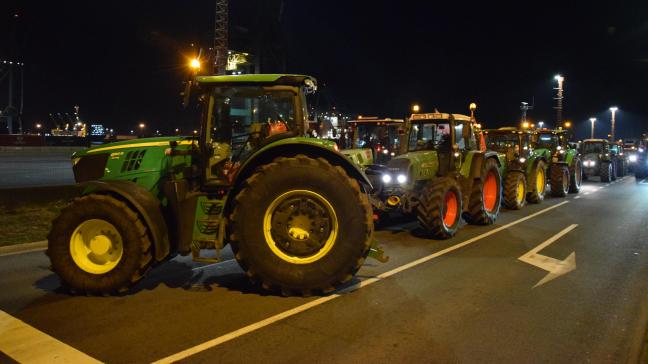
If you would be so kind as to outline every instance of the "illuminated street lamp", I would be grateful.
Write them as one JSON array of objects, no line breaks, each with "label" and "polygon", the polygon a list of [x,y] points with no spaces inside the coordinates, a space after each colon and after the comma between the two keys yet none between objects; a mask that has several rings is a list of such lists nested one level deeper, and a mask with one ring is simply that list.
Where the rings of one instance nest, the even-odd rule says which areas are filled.
[{"label": "illuminated street lamp", "polygon": [[201,63],[199,59],[197,58],[193,58],[195,59],[191,59],[189,65],[191,69],[195,72],[197,72],[201,67]]},{"label": "illuminated street lamp", "polygon": [[542,129],[544,124],[544,123],[543,121],[539,121],[538,124],[539,128]]},{"label": "illuminated street lamp", "polygon": [[611,115],[611,126],[610,141],[614,141],[615,133],[615,114],[618,109],[617,107],[613,106],[614,107],[610,107]]},{"label": "illuminated street lamp", "polygon": [[594,125],[596,120],[597,119],[593,117],[588,120],[591,122],[591,139],[594,139]]},{"label": "illuminated street lamp", "polygon": [[36,123],[35,126],[37,129],[41,129],[42,128],[42,124],[38,123]]},{"label": "illuminated street lamp", "polygon": [[564,123],[564,127],[567,128],[571,128],[572,124],[570,121],[565,121]]},{"label": "illuminated street lamp", "polygon": [[412,112],[417,113],[420,111],[420,105],[416,104],[413,104],[412,107]]},{"label": "illuminated street lamp", "polygon": [[526,129],[530,127],[530,123],[528,122],[523,122],[522,125],[523,128]]},{"label": "illuminated street lamp", "polygon": [[140,136],[140,137],[143,136],[145,127],[146,127],[145,123],[141,122],[140,124],[139,122]]}]

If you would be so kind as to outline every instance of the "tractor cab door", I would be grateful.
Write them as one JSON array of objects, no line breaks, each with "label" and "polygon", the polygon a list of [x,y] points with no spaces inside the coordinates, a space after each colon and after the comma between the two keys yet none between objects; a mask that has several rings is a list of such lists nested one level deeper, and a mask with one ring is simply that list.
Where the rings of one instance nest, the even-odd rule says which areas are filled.
[{"label": "tractor cab door", "polygon": [[299,105],[299,88],[284,86],[231,86],[229,87],[214,87],[208,97],[208,105],[201,130],[201,150],[203,165],[203,186],[208,187],[222,187],[231,185],[242,164],[256,151],[272,141],[298,135],[300,128],[297,120],[302,120]]},{"label": "tractor cab door", "polygon": [[469,152],[479,150],[480,148],[477,141],[475,133],[473,129],[473,123],[468,121],[457,121],[454,126],[455,138],[455,143],[453,152],[454,164],[456,170],[460,170],[462,165],[466,159]]}]

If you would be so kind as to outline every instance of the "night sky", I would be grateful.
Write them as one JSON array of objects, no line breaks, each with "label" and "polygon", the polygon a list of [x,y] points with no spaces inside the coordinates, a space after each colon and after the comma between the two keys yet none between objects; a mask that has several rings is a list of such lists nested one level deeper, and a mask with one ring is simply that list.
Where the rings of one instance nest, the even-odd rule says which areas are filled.
[{"label": "night sky", "polygon": [[[263,43],[265,52],[262,72],[285,72],[315,75],[320,84],[319,107],[334,106],[342,112],[389,117],[404,117],[414,101],[421,104],[424,111],[465,112],[470,101],[479,104],[478,117],[488,128],[519,122],[521,101],[536,102],[528,117],[552,125],[556,116],[552,108],[556,73],[565,75],[564,118],[574,120],[578,136],[589,135],[589,117],[598,117],[597,134],[604,136],[609,128],[610,106],[617,105],[617,136],[630,137],[648,129],[648,1],[610,2],[603,6],[590,3],[551,5],[546,1],[520,2],[510,7],[496,6],[494,1],[470,5],[466,2],[378,1],[300,1],[296,0],[274,1],[230,0],[231,48],[249,50]],[[0,58],[25,62],[25,127],[40,121],[47,122],[49,112],[70,112],[79,104],[84,120],[101,123],[125,133],[141,121],[161,130],[194,129],[194,122],[179,107],[186,62],[198,47],[211,47],[214,2],[201,0],[183,1],[113,1],[109,2],[71,1],[10,1],[0,15]],[[0,83],[0,108],[6,106],[6,79]]]}]

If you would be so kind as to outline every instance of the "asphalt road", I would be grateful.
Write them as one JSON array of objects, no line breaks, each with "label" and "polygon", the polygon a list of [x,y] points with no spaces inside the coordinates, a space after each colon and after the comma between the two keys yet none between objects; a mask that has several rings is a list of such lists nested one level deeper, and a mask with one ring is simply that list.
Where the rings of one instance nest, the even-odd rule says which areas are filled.
[{"label": "asphalt road", "polygon": [[182,257],[155,268],[133,293],[118,297],[74,297],[59,291],[57,278],[48,271],[48,261],[41,251],[0,257],[0,309],[7,313],[0,323],[18,319],[35,332],[18,341],[22,349],[8,352],[6,331],[0,334],[0,349],[5,350],[4,356],[42,353],[52,360],[78,355],[74,361],[94,359],[114,363],[162,362],[211,363],[245,362],[284,363],[318,362],[371,363],[447,362],[472,363],[622,363],[639,361],[648,322],[648,181],[638,184],[632,176],[613,183],[586,182],[580,194],[561,199],[551,197],[539,205],[530,205],[519,211],[503,211],[494,227],[464,226],[455,238],[443,241],[417,238],[415,222],[400,224],[378,232],[377,237],[391,258],[385,265],[369,259],[352,285],[330,296],[305,298],[268,295],[249,285],[228,251],[221,263],[209,265],[195,264]]},{"label": "asphalt road", "polygon": [[32,187],[41,186],[50,186],[69,185],[74,184],[74,178],[71,167],[71,155],[75,149],[66,147],[58,148],[54,147],[48,148],[15,148],[11,149],[7,148],[0,150],[0,188]]}]

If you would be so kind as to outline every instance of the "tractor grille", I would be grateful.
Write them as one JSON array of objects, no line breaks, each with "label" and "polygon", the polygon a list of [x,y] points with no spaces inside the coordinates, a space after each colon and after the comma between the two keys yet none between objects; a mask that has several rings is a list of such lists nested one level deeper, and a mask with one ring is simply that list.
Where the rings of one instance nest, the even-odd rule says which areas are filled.
[{"label": "tractor grille", "polygon": [[97,154],[95,155],[87,155],[80,158],[76,164],[74,164],[73,169],[74,176],[77,183],[99,179],[104,176],[104,171],[109,155],[110,154]]},{"label": "tractor grille", "polygon": [[145,154],[146,150],[133,150],[135,151],[130,151],[126,154],[124,162],[122,165],[121,172],[135,171],[139,169],[142,161]]}]

